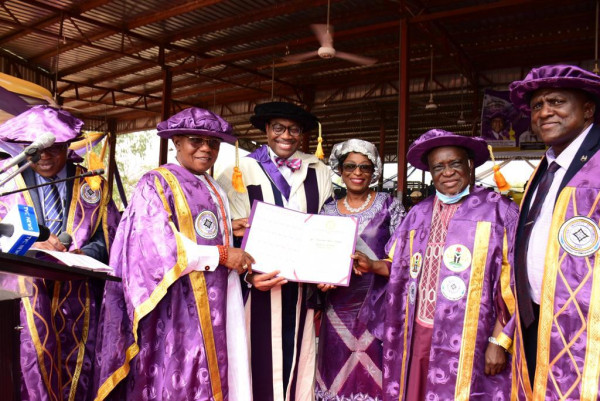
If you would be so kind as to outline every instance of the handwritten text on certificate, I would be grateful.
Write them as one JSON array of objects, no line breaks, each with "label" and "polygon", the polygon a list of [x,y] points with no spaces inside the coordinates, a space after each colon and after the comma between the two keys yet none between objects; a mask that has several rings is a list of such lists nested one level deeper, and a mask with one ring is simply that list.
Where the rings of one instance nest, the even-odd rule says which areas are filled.
[{"label": "handwritten text on certificate", "polygon": [[280,271],[280,275],[291,281],[333,284],[340,286],[348,286],[352,264],[350,256],[354,253],[357,231],[357,220],[351,217],[318,215],[304,213],[261,202],[254,202],[249,222],[251,226],[244,237],[243,248],[253,256],[256,262],[253,266],[253,270],[266,273],[276,270]]}]

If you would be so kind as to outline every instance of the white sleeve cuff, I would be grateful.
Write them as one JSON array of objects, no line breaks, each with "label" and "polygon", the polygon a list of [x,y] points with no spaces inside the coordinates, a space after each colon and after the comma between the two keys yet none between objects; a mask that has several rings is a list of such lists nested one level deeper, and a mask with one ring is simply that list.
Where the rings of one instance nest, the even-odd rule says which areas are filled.
[{"label": "white sleeve cuff", "polygon": [[199,245],[181,234],[177,233],[184,246],[187,257],[187,266],[183,273],[184,274],[188,274],[193,271],[214,271],[217,267],[219,263],[219,254],[217,246]]}]

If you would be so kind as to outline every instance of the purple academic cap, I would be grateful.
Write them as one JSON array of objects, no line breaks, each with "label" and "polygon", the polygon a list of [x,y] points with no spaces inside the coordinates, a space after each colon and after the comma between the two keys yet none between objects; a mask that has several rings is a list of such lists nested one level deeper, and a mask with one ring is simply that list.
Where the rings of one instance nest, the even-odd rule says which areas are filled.
[{"label": "purple academic cap", "polygon": [[219,138],[231,144],[235,143],[236,138],[232,133],[232,126],[221,117],[211,111],[201,108],[193,107],[184,110],[170,117],[168,120],[161,122],[157,125],[158,135],[163,138],[170,138],[175,135],[205,135]]},{"label": "purple academic cap", "polygon": [[0,126],[0,140],[8,142],[31,143],[43,134],[49,133],[55,137],[55,143],[61,143],[70,142],[79,138],[81,134],[81,128],[84,124],[83,121],[75,117],[65,110],[60,109],[56,109],[46,105],[37,105],[8,120]]},{"label": "purple academic cap", "polygon": [[407,159],[410,164],[422,170],[429,170],[427,159],[429,152],[435,148],[447,146],[461,147],[466,149],[470,158],[474,160],[475,167],[480,166],[488,160],[489,154],[486,141],[479,137],[468,137],[459,135],[440,129],[432,129],[423,134],[411,144],[407,153]]},{"label": "purple academic cap", "polygon": [[549,65],[532,69],[523,80],[513,82],[509,85],[510,93],[510,99],[515,106],[524,112],[530,114],[530,101],[532,93],[536,90],[546,88],[569,89],[581,90],[590,94],[596,103],[596,121],[599,121],[600,97],[600,76],[576,66],[568,65]]}]

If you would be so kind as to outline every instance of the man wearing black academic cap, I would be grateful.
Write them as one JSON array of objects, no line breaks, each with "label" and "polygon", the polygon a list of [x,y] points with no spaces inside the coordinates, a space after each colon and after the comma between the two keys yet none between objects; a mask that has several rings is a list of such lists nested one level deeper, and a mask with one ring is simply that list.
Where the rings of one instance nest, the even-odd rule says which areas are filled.
[{"label": "man wearing black academic cap", "polygon": [[[315,365],[314,311],[305,307],[307,286],[276,277],[276,271],[268,274],[255,273],[246,277],[250,290],[246,305],[246,313],[250,342],[253,395],[254,400],[293,401],[312,400]],[[226,171],[219,177],[219,183],[227,190],[233,219],[248,217],[254,199],[303,212],[318,213],[323,205],[333,196],[330,170],[314,156],[298,151],[303,135],[319,126],[316,116],[293,104],[284,102],[270,102],[257,105],[250,122],[267,135],[267,143],[239,161],[246,192],[238,192],[231,187],[232,169]]]}]

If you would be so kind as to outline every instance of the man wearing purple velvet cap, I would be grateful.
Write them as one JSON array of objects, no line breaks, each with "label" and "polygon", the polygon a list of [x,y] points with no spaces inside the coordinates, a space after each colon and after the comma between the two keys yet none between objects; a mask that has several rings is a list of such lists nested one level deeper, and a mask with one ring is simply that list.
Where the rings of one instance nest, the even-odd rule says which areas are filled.
[{"label": "man wearing purple velvet cap", "polygon": [[198,108],[188,108],[157,125],[158,135],[163,138],[171,138],[177,152],[177,163],[164,165],[145,174],[140,180],[119,225],[111,255],[111,264],[124,282],[107,284],[102,307],[103,322],[99,330],[95,385],[98,389],[96,400],[141,400],[145,399],[239,401],[250,400],[249,369],[241,291],[237,272],[244,272],[255,261],[249,254],[232,246],[233,232],[239,222],[232,223],[226,194],[207,173],[216,161],[222,141],[235,142],[231,125],[212,112]]},{"label": "man wearing purple velvet cap", "polygon": [[[299,401],[312,400],[315,372],[315,351],[314,311],[306,307],[309,286],[285,280],[274,272],[267,274],[251,274],[246,279],[251,287],[246,303],[246,315],[249,322],[253,392],[254,401]],[[256,106],[250,121],[255,127],[266,133],[267,143],[239,161],[245,187],[244,193],[234,190],[231,184],[232,170],[226,171],[219,177],[219,181],[227,191],[235,218],[248,218],[254,200],[262,201],[299,211],[316,214],[333,195],[330,170],[314,156],[299,151],[302,135],[318,127],[318,118],[296,105],[284,102],[268,102]]]},{"label": "man wearing purple velvet cap", "polygon": [[526,113],[530,113],[532,130],[549,148],[532,177],[522,201],[515,247],[515,278],[519,323],[515,339],[515,356],[513,366],[520,399],[571,399],[594,400],[599,398],[600,356],[600,277],[595,270],[600,262],[600,228],[598,224],[600,217],[600,152],[600,128],[595,124],[599,119],[600,76],[575,66],[555,65],[532,69],[524,80],[510,83],[510,97],[514,105]]},{"label": "man wearing purple velvet cap", "polygon": [[415,205],[406,216],[387,244],[386,251],[392,260],[391,267],[387,261],[370,262],[358,256],[356,263],[358,270],[389,273],[384,324],[383,377],[384,400],[465,400],[480,399],[509,400],[511,386],[510,373],[506,363],[510,359],[506,351],[511,348],[514,326],[514,298],[510,289],[511,277],[512,240],[517,220],[518,211],[516,205],[503,196],[490,190],[471,186],[474,169],[488,159],[487,143],[481,138],[464,137],[436,128],[427,132],[414,142],[408,150],[407,159],[414,167],[431,172],[436,193]]},{"label": "man wearing purple velvet cap", "polygon": [[[34,296],[21,299],[21,340],[22,400],[82,399],[90,399],[92,375],[92,362],[95,350],[95,337],[100,308],[97,301],[102,295],[103,283],[98,281],[80,280],[61,282],[33,279]],[[92,190],[83,177],[26,191],[1,198],[0,217],[18,204],[33,206],[39,222],[50,229],[51,235],[48,241],[36,243],[34,247],[57,251],[82,253],[104,262],[108,262],[108,250],[116,231],[120,215],[107,190],[107,182],[103,179],[99,190]],[[79,175],[86,170],[67,159],[69,143],[79,137],[83,122],[65,111],[45,106],[35,106],[5,122],[0,128],[0,140],[25,145],[32,143],[42,134],[50,133],[55,136],[55,144],[41,151],[41,159],[4,186],[3,190],[29,187],[58,179]],[[60,233],[68,233],[72,239],[68,249],[57,239]]]}]

